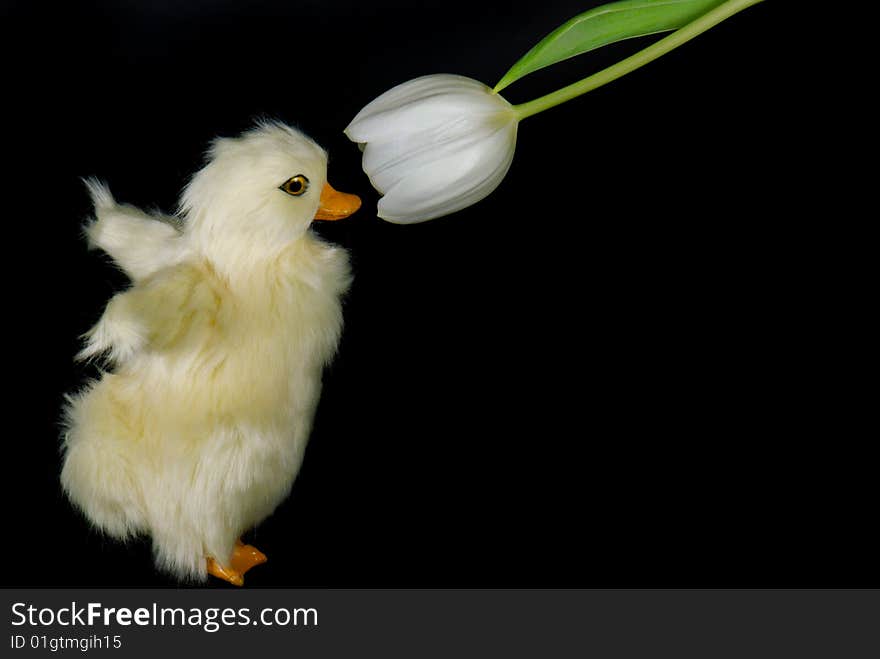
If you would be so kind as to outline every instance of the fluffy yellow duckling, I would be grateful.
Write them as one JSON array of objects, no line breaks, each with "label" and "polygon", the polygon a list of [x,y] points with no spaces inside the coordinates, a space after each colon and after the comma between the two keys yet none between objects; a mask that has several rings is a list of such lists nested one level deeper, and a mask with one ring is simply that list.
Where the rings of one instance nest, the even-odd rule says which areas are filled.
[{"label": "fluffy yellow duckling", "polygon": [[260,551],[239,541],[240,534],[267,517],[288,494],[300,466],[321,386],[322,368],[335,352],[342,325],[340,298],[351,282],[346,251],[322,241],[308,229],[313,219],[341,219],[361,206],[357,196],[338,193],[326,182],[327,154],[300,132],[279,123],[265,123],[239,137],[215,140],[206,166],[193,177],[183,194],[178,217],[151,216],[115,202],[103,184],[90,182],[97,218],[86,230],[92,242],[109,253],[132,279],[133,287],[111,298],[100,321],[88,332],[82,357],[104,355],[115,367],[68,400],[61,481],[68,496],[97,527],[118,538],[150,533],[158,567],[180,578],[204,580],[209,573],[241,586],[244,572],[266,559]]}]

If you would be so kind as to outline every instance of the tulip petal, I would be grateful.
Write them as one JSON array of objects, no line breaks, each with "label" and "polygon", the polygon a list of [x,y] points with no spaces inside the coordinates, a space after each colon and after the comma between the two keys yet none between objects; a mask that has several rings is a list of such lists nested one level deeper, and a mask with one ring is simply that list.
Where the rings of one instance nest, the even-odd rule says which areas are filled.
[{"label": "tulip petal", "polygon": [[403,224],[422,222],[455,212],[473,204],[490,194],[500,183],[510,166],[515,151],[516,128],[514,124],[500,129],[488,138],[461,149],[451,151],[430,162],[412,170],[395,185],[378,201],[378,216],[388,221]]},{"label": "tulip petal", "polygon": [[438,128],[426,130],[414,135],[406,136],[390,141],[369,143],[364,152],[363,166],[375,188],[381,192],[385,192],[399,181],[406,173],[444,156],[464,149],[492,135],[499,128],[488,122],[478,123],[463,118],[454,120]]},{"label": "tulip petal", "polygon": [[426,76],[444,78],[439,84],[420,78],[390,90],[365,107],[352,121],[344,132],[354,142],[382,141],[443,125],[451,119],[464,116],[479,117],[485,115],[492,115],[511,107],[503,98],[493,93],[485,85],[461,76]]}]

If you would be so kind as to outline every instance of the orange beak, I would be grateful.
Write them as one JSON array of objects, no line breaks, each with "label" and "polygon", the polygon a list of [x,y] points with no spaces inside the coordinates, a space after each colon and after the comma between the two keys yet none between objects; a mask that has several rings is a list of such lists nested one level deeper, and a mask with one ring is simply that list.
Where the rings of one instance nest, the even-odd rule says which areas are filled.
[{"label": "orange beak", "polygon": [[357,211],[361,205],[361,199],[356,195],[340,192],[334,189],[328,181],[322,190],[320,197],[319,207],[314,219],[317,220],[337,220],[345,218]]}]

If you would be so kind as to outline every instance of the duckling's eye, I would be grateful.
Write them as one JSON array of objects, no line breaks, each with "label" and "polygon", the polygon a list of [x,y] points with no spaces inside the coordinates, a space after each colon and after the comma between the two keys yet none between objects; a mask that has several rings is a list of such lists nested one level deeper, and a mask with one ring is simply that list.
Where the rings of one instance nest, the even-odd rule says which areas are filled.
[{"label": "duckling's eye", "polygon": [[300,196],[308,189],[309,181],[306,176],[300,174],[290,178],[281,185],[280,189],[289,194],[295,196]]}]

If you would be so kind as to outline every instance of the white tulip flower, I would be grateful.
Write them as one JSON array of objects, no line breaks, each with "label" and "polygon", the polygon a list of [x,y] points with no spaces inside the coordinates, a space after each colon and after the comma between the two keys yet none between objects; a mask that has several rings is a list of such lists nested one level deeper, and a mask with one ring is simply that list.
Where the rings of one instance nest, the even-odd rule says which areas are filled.
[{"label": "white tulip flower", "polygon": [[[512,163],[519,122],[602,86],[649,63],[760,0],[623,0],[591,9],[573,18],[549,34],[512,66],[494,89],[467,77],[443,74],[423,76],[390,89],[360,111],[344,132],[352,140],[361,144],[364,168],[374,187],[383,195],[378,204],[378,217],[400,224],[421,222],[456,212],[488,196],[500,183]],[[614,42],[671,30],[675,32],[611,66],[558,90],[519,105],[512,105],[497,93],[531,72]]]},{"label": "white tulip flower", "polygon": [[487,86],[475,80],[458,75],[438,74],[418,78],[392,88],[362,109],[345,130],[346,136],[362,145],[364,170],[374,187],[383,195],[378,204],[378,216],[393,223],[406,224],[420,222],[447,215],[471,205],[487,196],[500,184],[512,162],[516,142],[518,118],[511,104]]}]

